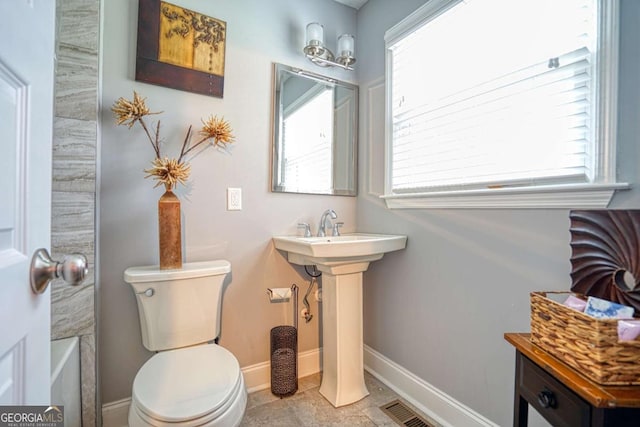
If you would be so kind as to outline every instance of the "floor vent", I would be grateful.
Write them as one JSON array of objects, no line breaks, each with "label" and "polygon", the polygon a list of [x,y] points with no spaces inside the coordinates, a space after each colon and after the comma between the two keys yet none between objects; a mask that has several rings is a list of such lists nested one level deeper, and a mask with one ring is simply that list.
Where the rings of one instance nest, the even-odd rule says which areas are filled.
[{"label": "floor vent", "polygon": [[379,407],[381,410],[397,423],[402,426],[411,427],[434,427],[433,425],[427,422],[414,411],[408,407],[402,402],[399,400],[395,400]]}]

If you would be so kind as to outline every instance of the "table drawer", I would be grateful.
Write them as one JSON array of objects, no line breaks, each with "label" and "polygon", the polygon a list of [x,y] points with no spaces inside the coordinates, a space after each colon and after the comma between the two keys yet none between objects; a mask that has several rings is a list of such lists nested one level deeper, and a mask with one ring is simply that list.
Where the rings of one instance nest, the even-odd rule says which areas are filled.
[{"label": "table drawer", "polygon": [[518,352],[518,365],[520,382],[519,386],[522,396],[548,421],[555,426],[560,427],[564,426],[571,427],[588,427],[590,423],[590,405],[568,388],[525,356]]}]

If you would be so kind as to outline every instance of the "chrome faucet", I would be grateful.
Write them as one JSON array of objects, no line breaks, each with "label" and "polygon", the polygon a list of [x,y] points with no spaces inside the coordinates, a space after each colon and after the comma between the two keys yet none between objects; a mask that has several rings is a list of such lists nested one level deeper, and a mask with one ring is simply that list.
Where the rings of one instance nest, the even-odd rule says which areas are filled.
[{"label": "chrome faucet", "polygon": [[327,209],[322,215],[321,217],[317,235],[319,237],[326,237],[327,222],[329,224],[329,228],[333,227],[332,226],[329,217],[332,219],[336,219],[338,214],[332,209]]}]

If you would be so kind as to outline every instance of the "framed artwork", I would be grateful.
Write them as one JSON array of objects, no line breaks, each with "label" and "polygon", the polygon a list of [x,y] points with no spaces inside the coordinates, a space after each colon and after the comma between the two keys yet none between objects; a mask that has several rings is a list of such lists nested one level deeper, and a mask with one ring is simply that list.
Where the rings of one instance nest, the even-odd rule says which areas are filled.
[{"label": "framed artwork", "polygon": [[139,81],[221,98],[223,97],[226,38],[226,22],[159,0],[139,0],[137,51],[135,80]]}]

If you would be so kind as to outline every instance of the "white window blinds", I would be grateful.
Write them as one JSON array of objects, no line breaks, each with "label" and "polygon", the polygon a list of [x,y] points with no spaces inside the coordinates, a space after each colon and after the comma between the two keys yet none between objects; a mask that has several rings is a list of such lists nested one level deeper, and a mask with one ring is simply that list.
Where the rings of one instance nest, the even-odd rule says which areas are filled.
[{"label": "white window blinds", "polygon": [[592,0],[467,0],[452,2],[408,31],[387,39],[390,130],[388,191],[394,194],[566,183],[589,183],[594,178],[595,98],[594,92],[597,1]]}]

